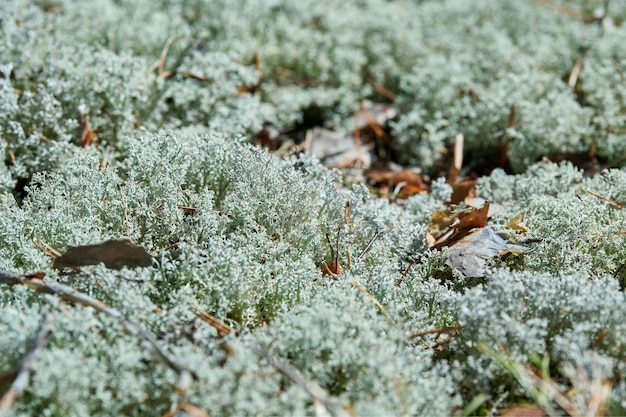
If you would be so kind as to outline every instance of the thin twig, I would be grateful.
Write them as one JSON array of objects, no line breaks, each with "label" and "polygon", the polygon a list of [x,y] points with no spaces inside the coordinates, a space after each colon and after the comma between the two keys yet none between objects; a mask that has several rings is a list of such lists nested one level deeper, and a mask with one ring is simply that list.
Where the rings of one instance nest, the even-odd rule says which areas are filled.
[{"label": "thin twig", "polygon": [[175,389],[177,393],[185,393],[195,375],[192,371],[178,364],[163,351],[152,334],[142,329],[139,325],[128,319],[119,311],[94,298],[80,292],[72,287],[56,282],[47,281],[42,278],[14,274],[0,270],[0,284],[15,285],[24,285],[33,290],[44,293],[57,295],[64,300],[92,308],[111,317],[119,322],[129,334],[137,339],[141,348],[149,352],[179,375],[179,380]]},{"label": "thin twig", "polygon": [[305,390],[316,400],[320,403],[334,416],[349,417],[349,414],[337,403],[336,399],[330,396],[323,388],[313,381],[306,378],[299,370],[277,356],[271,353],[267,350],[257,345],[256,351],[281,373],[286,376],[299,386]]},{"label": "thin twig", "polygon": [[54,324],[54,317],[48,312],[44,317],[34,342],[25,356],[23,361],[20,365],[15,378],[10,388],[0,399],[0,412],[11,409],[16,399],[28,386],[33,366],[37,359],[40,353],[46,345],[52,332]]},{"label": "thin twig", "polygon": [[606,202],[610,205],[619,209],[623,209],[624,207],[623,205],[615,201],[601,195],[590,190],[583,190],[587,193]]},{"label": "thin twig", "polygon": [[33,244],[38,248],[43,251],[51,257],[53,258],[57,258],[62,256],[62,254],[47,244],[36,237],[34,238],[33,239]]},{"label": "thin twig", "polygon": [[357,257],[354,262],[355,265],[360,262],[366,253],[370,248],[373,244],[384,231],[381,227],[377,227],[376,231],[374,235],[370,240],[366,246]]},{"label": "thin twig", "polygon": [[207,312],[197,305],[193,305],[193,306],[197,313],[196,313],[199,318],[214,328],[215,328],[218,333],[218,338],[221,338],[227,335],[233,331],[233,329],[221,320],[213,316]]}]

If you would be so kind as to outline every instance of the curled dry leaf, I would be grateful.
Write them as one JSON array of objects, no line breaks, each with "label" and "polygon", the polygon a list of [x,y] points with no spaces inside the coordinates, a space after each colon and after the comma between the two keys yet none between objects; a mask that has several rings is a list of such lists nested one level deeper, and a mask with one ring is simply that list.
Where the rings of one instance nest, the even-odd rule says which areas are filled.
[{"label": "curled dry leaf", "polygon": [[527,233],[528,229],[526,222],[524,218],[524,214],[520,213],[513,217],[505,226],[505,228],[523,233]]},{"label": "curled dry leaf", "polygon": [[531,251],[531,249],[520,245],[511,244],[503,237],[498,234],[490,226],[479,229],[464,237],[449,248],[447,264],[467,277],[483,277],[485,272],[486,261],[491,258],[509,253],[526,253]]},{"label": "curled dry leaf", "polygon": [[431,248],[440,249],[446,246],[451,246],[470,233],[472,229],[485,227],[487,223],[490,203],[487,200],[484,205],[478,209],[472,208],[456,211],[455,207],[444,210],[438,210],[433,213],[427,239]]},{"label": "curled dry leaf", "polygon": [[107,268],[119,269],[126,266],[130,268],[150,266],[152,263],[152,257],[143,247],[136,245],[128,238],[116,240],[110,240],[99,244],[80,246],[68,246],[66,253],[54,260],[53,267],[59,269],[67,267],[73,268],[103,263]]},{"label": "curled dry leaf", "polygon": [[397,198],[407,198],[412,195],[428,191],[429,189],[422,176],[418,173],[407,169],[399,172],[395,172],[390,170],[371,169],[366,174],[369,183],[381,189],[381,196],[383,196],[390,190],[392,191],[398,188],[398,193]]}]

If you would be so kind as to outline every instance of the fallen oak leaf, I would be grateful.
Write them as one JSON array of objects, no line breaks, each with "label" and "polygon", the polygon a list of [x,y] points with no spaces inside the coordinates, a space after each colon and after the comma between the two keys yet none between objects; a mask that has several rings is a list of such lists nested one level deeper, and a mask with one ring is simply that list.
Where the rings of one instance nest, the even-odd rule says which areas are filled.
[{"label": "fallen oak leaf", "polygon": [[485,200],[485,204],[479,209],[470,208],[459,212],[451,212],[450,210],[436,211],[432,217],[432,224],[428,231],[432,234],[431,229],[435,231],[443,229],[443,233],[435,240],[430,240],[429,247],[439,249],[452,246],[457,242],[467,236],[473,229],[486,227],[487,225],[490,203]]},{"label": "fallen oak leaf", "polygon": [[99,244],[80,246],[68,246],[66,253],[61,256],[54,259],[53,267],[59,269],[67,267],[73,268],[103,263],[106,267],[114,269],[120,269],[125,266],[129,268],[151,266],[153,258],[143,247],[136,245],[128,238],[123,238],[118,240],[109,240]]},{"label": "fallen oak leaf", "polygon": [[503,237],[498,234],[489,226],[474,231],[461,239],[449,248],[446,264],[455,269],[467,277],[484,277],[486,262],[491,258],[509,253],[523,254],[531,251],[532,249],[519,245],[511,244]]},{"label": "fallen oak leaf", "polygon": [[467,212],[462,212],[458,217],[460,221],[456,224],[451,225],[454,229],[459,231],[464,230],[469,230],[475,228],[482,228],[486,226],[488,217],[490,203],[487,200],[481,208]]}]

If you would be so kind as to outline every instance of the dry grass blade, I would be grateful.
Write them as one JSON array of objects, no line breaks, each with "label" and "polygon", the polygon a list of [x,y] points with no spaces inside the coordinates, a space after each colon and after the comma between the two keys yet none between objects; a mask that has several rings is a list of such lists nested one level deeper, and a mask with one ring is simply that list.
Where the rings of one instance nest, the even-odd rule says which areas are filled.
[{"label": "dry grass blade", "polygon": [[184,35],[175,35],[169,38],[165,43],[160,56],[158,60],[149,68],[147,72],[152,72],[156,67],[159,77],[164,71],[164,67],[166,58],[170,48],[173,42],[179,39],[184,38]]},{"label": "dry grass blade", "polygon": [[584,62],[582,58],[578,58],[580,59],[577,59],[570,73],[570,75],[568,79],[568,85],[572,90],[576,90],[576,88],[582,68]]},{"label": "dry grass blade", "polygon": [[377,299],[355,281],[350,282],[362,293],[376,305],[379,309],[388,319],[395,327],[396,323],[391,316],[384,308]]}]

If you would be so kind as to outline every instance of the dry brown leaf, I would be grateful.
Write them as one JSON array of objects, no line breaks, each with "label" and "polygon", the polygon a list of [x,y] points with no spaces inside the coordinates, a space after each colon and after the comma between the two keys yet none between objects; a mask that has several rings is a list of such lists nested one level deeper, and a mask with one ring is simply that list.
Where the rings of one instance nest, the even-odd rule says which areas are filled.
[{"label": "dry brown leaf", "polygon": [[532,249],[519,245],[511,244],[504,238],[495,232],[492,227],[483,227],[472,232],[461,239],[449,248],[447,264],[467,277],[480,277],[484,276],[486,263],[488,259],[508,253],[515,253],[520,254],[529,252]]},{"label": "dry brown leaf", "polygon": [[475,180],[465,180],[459,182],[452,185],[452,194],[450,200],[450,204],[458,204],[463,201],[467,198],[473,198],[477,196],[475,188],[477,181]]},{"label": "dry brown leaf", "polygon": [[68,246],[66,253],[54,260],[53,267],[59,269],[67,267],[73,268],[103,263],[107,268],[119,269],[125,266],[131,268],[135,267],[148,266],[152,264],[152,257],[143,247],[133,244],[131,240],[127,238],[123,238],[118,240],[110,240],[99,244],[80,246]]},{"label": "dry brown leaf", "polygon": [[393,189],[400,187],[397,198],[407,198],[412,195],[429,191],[428,187],[423,179],[422,175],[408,169],[398,172],[390,170],[372,169],[367,172],[366,175],[369,183],[380,188],[388,188]]},{"label": "dry brown leaf", "polygon": [[451,246],[469,234],[473,229],[480,228],[484,228],[487,224],[489,209],[489,203],[487,200],[484,205],[478,209],[471,208],[459,211],[453,209],[440,210],[433,213],[429,232],[435,240],[429,239],[429,247],[440,249],[446,246]]},{"label": "dry brown leaf", "polygon": [[458,224],[453,224],[452,227],[457,230],[469,230],[475,228],[481,228],[487,226],[488,215],[490,203],[487,200],[482,207],[478,209],[460,212],[458,217],[460,220]]},{"label": "dry brown leaf", "polygon": [[525,214],[521,213],[512,218],[505,226],[505,228],[523,233],[525,233],[529,230],[524,219],[524,215]]},{"label": "dry brown leaf", "polygon": [[432,236],[435,240],[439,238],[450,230],[450,226],[457,216],[456,206],[454,206],[441,210],[437,210],[432,214],[431,218],[431,222],[428,229],[428,234]]}]

